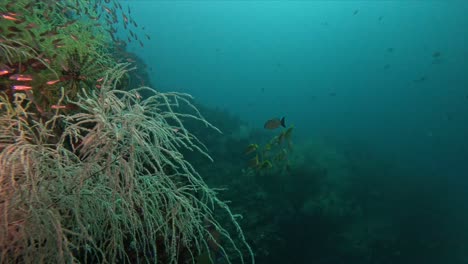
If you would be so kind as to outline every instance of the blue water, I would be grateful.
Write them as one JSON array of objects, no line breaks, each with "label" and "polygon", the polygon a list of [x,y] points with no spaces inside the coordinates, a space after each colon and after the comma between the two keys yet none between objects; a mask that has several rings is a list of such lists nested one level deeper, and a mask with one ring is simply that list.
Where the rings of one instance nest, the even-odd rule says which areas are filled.
[{"label": "blue water", "polygon": [[178,91],[190,93],[202,104],[226,110],[240,117],[253,128],[262,129],[264,122],[273,117],[285,116],[287,125],[295,124],[295,139],[298,144],[320,137],[331,138],[338,143],[359,145],[384,154],[401,167],[406,169],[416,182],[435,177],[447,184],[447,194],[455,190],[460,209],[467,208],[461,197],[468,181],[468,1],[195,1],[129,1],[133,16],[152,38],[143,48],[130,45],[130,50],[143,57],[149,68],[155,88],[164,91]]},{"label": "blue water", "polygon": [[[342,139],[364,141],[396,156],[405,162],[455,175],[467,175],[468,125],[468,1],[189,1],[130,1],[133,16],[152,38],[143,50],[138,46],[129,48],[143,57],[151,69],[152,82],[159,90],[172,90],[190,93],[200,102],[210,106],[223,108],[238,115],[253,127],[261,128],[265,120],[277,116],[285,116],[288,124],[295,124],[298,139],[319,135]],[[432,57],[436,52],[441,53],[437,58]]]}]

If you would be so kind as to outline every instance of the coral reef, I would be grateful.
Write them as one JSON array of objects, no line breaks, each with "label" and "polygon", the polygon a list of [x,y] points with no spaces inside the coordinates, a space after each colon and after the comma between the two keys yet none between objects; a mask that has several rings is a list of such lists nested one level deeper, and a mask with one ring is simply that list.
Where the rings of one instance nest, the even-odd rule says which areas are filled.
[{"label": "coral reef", "polygon": [[[204,119],[191,103],[190,95],[178,93],[161,93],[148,87],[128,88],[128,72],[134,70],[129,63],[123,63],[111,53],[120,46],[115,36],[116,10],[122,8],[117,1],[22,1],[2,1],[0,10],[0,121],[0,263],[68,263],[73,262],[114,263],[143,262],[176,263],[193,262],[202,254],[210,260],[216,258],[213,247],[227,263],[254,262],[252,252],[237,221],[239,216],[232,213],[226,203],[219,199],[215,190],[210,188],[183,154],[184,150],[197,153],[206,159],[211,160],[206,148],[184,125],[185,120],[192,119],[216,132],[217,128]],[[229,217],[229,230],[218,219],[215,210]],[[137,24],[122,11],[126,28],[128,23]],[[98,26],[101,15],[108,24]]]}]

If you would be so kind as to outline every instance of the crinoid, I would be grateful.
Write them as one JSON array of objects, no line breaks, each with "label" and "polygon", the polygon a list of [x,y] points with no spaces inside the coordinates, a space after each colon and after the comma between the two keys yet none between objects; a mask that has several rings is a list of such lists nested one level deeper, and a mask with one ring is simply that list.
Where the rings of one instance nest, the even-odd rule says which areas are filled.
[{"label": "crinoid", "polygon": [[80,52],[76,49],[73,51],[68,53],[63,62],[60,64],[62,71],[61,70],[62,75],[59,80],[60,81],[60,85],[64,87],[66,95],[71,98],[75,98],[78,92],[82,89],[90,89],[94,87],[100,76],[100,74],[106,70],[106,68],[94,58],[90,52]]}]

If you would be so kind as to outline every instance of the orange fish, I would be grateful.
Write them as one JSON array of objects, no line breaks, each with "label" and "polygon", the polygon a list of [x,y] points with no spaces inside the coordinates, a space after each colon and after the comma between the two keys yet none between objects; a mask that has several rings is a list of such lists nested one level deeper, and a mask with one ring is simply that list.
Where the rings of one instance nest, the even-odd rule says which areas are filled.
[{"label": "orange fish", "polygon": [[49,85],[53,85],[59,82],[60,82],[59,78],[58,80],[52,80],[47,82],[46,84]]},{"label": "orange fish", "polygon": [[273,130],[280,127],[280,126],[285,127],[285,117],[280,118],[282,119],[278,118],[274,118],[269,120],[264,124],[264,128],[267,129]]},{"label": "orange fish", "polygon": [[0,15],[1,16],[5,19],[12,21],[17,21],[19,20],[15,17],[16,15],[12,13],[7,13],[5,14],[6,13]]},{"label": "orange fish", "polygon": [[0,64],[0,76],[6,75],[12,73],[13,70],[11,68],[4,64]]},{"label": "orange fish", "polygon": [[32,87],[31,86],[21,85],[15,85],[11,88],[13,88],[13,90],[20,91],[27,91],[32,90]]},{"label": "orange fish", "polygon": [[51,109],[56,109],[54,110],[61,109],[65,109],[69,108],[65,105],[51,105]]},{"label": "orange fish", "polygon": [[30,75],[22,74],[14,74],[9,77],[10,80],[23,81],[32,81],[33,79],[34,78]]}]

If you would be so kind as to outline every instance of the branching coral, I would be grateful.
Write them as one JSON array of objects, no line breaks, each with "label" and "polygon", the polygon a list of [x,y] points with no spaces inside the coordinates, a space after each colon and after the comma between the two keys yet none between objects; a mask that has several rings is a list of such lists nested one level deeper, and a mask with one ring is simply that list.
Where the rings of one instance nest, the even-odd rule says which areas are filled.
[{"label": "branching coral", "polygon": [[[119,261],[130,262],[136,257],[141,262],[161,262],[176,263],[187,256],[193,260],[203,251],[209,251],[208,240],[215,241],[229,263],[233,256],[227,253],[226,247],[233,248],[244,263],[240,247],[246,247],[253,257],[236,219],[225,203],[217,198],[215,191],[209,188],[180,152],[181,148],[195,150],[208,157],[203,146],[183,125],[183,119],[193,118],[214,129],[196,110],[190,103],[188,95],[176,93],[161,93],[145,87],[129,91],[121,91],[116,88],[128,65],[121,64],[110,70],[105,76],[101,88],[91,92],[82,91],[73,103],[81,110],[74,114],[64,115],[57,110],[54,116],[46,121],[36,117],[30,110],[30,104],[25,103],[26,98],[18,93],[14,102],[3,95],[0,104],[0,215],[0,262],[74,262],[79,261],[115,263]],[[221,207],[229,214],[242,244],[237,243],[215,218],[213,211],[215,207]],[[178,113],[176,108],[181,104],[187,104],[195,110],[195,115]],[[224,237],[225,244],[219,244],[205,224],[207,223]],[[144,89],[154,94],[144,100],[139,94]]]}]

